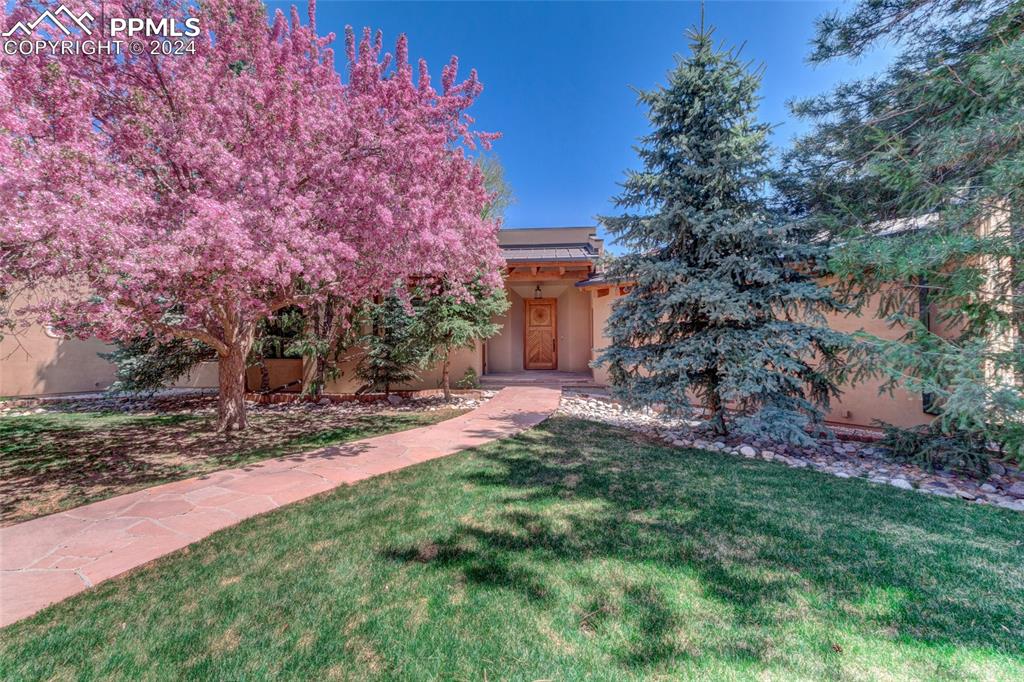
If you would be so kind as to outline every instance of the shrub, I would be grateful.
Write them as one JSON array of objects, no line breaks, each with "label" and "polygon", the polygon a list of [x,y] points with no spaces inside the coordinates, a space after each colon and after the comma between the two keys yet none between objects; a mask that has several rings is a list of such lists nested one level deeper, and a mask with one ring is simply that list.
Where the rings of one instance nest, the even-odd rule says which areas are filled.
[{"label": "shrub", "polygon": [[479,388],[480,384],[478,375],[472,367],[468,367],[464,373],[461,379],[456,382],[456,387],[463,389],[472,389]]},{"label": "shrub", "polygon": [[945,432],[933,425],[910,428],[904,428],[880,422],[885,432],[880,445],[886,448],[895,459],[916,464],[930,471],[941,469],[962,472],[981,477],[987,476],[990,470],[988,449],[984,438],[974,433],[961,430]]}]

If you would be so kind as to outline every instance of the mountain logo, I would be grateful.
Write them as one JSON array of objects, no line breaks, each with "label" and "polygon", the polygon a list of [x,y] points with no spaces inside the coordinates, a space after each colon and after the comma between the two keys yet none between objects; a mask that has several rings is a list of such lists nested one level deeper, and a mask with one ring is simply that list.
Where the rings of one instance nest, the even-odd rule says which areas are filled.
[{"label": "mountain logo", "polygon": [[[77,28],[87,35],[91,35],[91,29],[86,22],[93,23],[94,17],[87,11],[83,11],[81,15],[77,15],[61,4],[55,11],[46,10],[35,19],[26,23],[22,21],[17,22],[8,30],[0,34],[4,37],[9,37],[18,31],[29,36],[43,21],[48,21],[55,27],[59,29],[66,35],[70,36],[73,29]],[[61,16],[65,16],[62,21]]]}]

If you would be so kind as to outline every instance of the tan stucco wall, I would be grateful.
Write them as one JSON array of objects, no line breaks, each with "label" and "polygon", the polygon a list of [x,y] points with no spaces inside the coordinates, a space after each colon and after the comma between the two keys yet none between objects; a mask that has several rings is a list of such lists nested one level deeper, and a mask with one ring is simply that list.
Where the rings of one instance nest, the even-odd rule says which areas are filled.
[{"label": "tan stucco wall", "polygon": [[[452,354],[450,368],[450,381],[452,386],[462,379],[467,369],[471,367],[479,379],[482,372],[481,350],[478,343],[473,349],[464,348],[455,350]],[[441,384],[442,374],[440,364],[428,370],[420,371],[420,380],[400,387],[411,390],[439,388]]]},{"label": "tan stucco wall", "polygon": [[[889,393],[879,394],[879,389],[884,381],[875,379],[852,386],[843,386],[840,400],[834,400],[826,419],[831,422],[871,426],[876,419],[901,426],[911,426],[928,423],[934,418],[923,411],[921,395],[897,388],[890,397]],[[850,333],[862,330],[882,338],[895,339],[903,333],[899,328],[889,328],[885,321],[876,317],[874,313],[877,309],[877,297],[869,302],[862,316],[831,315],[827,317],[828,324],[834,329]],[[589,289],[594,308],[593,313],[595,357],[609,342],[604,330],[614,302],[619,296],[617,289],[614,285],[604,297],[598,297],[596,288]],[[601,384],[608,384],[608,371],[603,366],[592,369],[595,381]]]},{"label": "tan stucco wall", "polygon": [[497,335],[486,341],[486,373],[521,371],[523,367],[523,341],[524,307],[523,297],[513,289],[506,287],[506,292],[510,305],[508,311],[502,316],[494,318],[494,322],[502,325],[502,329]]},{"label": "tan stucco wall", "polygon": [[[70,340],[51,337],[41,326],[31,325],[0,341],[0,396],[18,396],[104,390],[115,378],[114,366],[96,355],[111,348],[96,340]],[[614,302],[619,296],[617,287],[609,285],[607,295],[598,296],[599,288],[579,289],[570,282],[542,282],[541,297],[557,299],[558,349],[559,371],[591,372],[598,384],[607,384],[608,374],[604,367],[588,368],[607,342],[604,330]],[[877,393],[882,381],[874,380],[846,388],[827,417],[834,422],[870,425],[875,418],[903,426],[927,423],[933,417],[923,412],[921,396],[898,388],[891,396]],[[511,305],[509,312],[497,321],[504,326],[499,334],[486,342],[487,373],[516,372],[523,370],[523,332],[524,298],[533,298],[536,282],[518,281],[508,283],[506,289]],[[861,317],[833,315],[828,322],[836,329],[848,332],[862,330],[886,338],[898,338],[901,333],[873,315],[877,307],[872,300]],[[552,243],[580,241],[589,228],[570,228],[543,231],[543,242],[535,230],[503,231],[503,243]],[[456,350],[452,358],[451,382],[460,380],[468,367],[479,375],[483,373],[481,348]],[[353,352],[341,364],[341,376],[325,388],[332,393],[352,393],[361,386],[354,372],[359,352]],[[204,364],[174,384],[178,387],[206,388],[217,387],[217,364],[213,362]],[[278,386],[299,376],[301,362],[271,360],[271,386]],[[441,378],[439,366],[423,372],[419,381],[395,388],[420,389],[437,387]],[[250,386],[258,387],[258,370],[249,370]],[[942,334],[953,334],[955,330],[938,330],[938,315],[933,316],[933,329]]]},{"label": "tan stucco wall", "polygon": [[110,352],[113,348],[95,339],[80,340],[64,338],[33,322],[31,317],[19,317],[17,312],[26,307],[38,304],[45,294],[45,289],[21,291],[9,302],[10,310],[15,311],[15,329],[1,331],[0,348],[0,396],[23,396],[97,391],[107,388],[116,377],[115,366],[97,355],[101,352]]},{"label": "tan stucco wall", "polygon": [[514,372],[523,371],[523,357],[525,298],[534,298],[535,288],[540,285],[542,298],[553,298],[557,299],[556,318],[558,342],[558,371],[589,372],[591,336],[591,316],[589,294],[577,288],[570,282],[541,282],[521,281],[505,285],[511,309],[503,316],[495,320],[503,326],[501,332],[487,342],[487,373]]},{"label": "tan stucco wall", "polygon": [[[587,291],[593,305],[592,323],[593,327],[592,334],[593,342],[591,352],[591,362],[595,361],[602,349],[608,345],[609,340],[605,333],[608,318],[611,313],[613,301],[618,297],[614,287],[609,289],[607,295],[598,297],[598,289],[591,289]],[[604,365],[592,368],[594,380],[601,385],[607,385],[609,378],[608,370]]]},{"label": "tan stucco wall", "polygon": [[589,371],[591,339],[591,315],[589,295],[570,284],[558,297],[557,318],[559,343],[558,347],[559,369],[563,371],[580,372]]},{"label": "tan stucco wall", "polygon": [[[891,395],[878,392],[884,382],[880,379],[871,379],[856,385],[843,385],[840,399],[834,400],[826,419],[832,422],[871,426],[876,419],[900,426],[911,426],[928,423],[934,418],[923,411],[922,396],[897,387]],[[831,328],[848,333],[863,331],[885,339],[897,339],[905,332],[899,327],[891,327],[883,320],[876,316],[878,297],[873,297],[868,303],[863,315],[830,315],[825,318]]]},{"label": "tan stucco wall", "polygon": [[[95,339],[84,340],[56,338],[48,334],[42,326],[34,324],[20,329],[13,335],[6,335],[0,342],[0,396],[26,396],[89,392],[104,390],[116,379],[116,366],[97,355],[112,351],[112,346]],[[171,388],[216,388],[218,384],[217,362],[206,362],[171,384]]]},{"label": "tan stucco wall", "polygon": [[97,353],[111,351],[110,347],[97,340],[84,340],[53,338],[40,325],[31,325],[12,334],[6,334],[0,344],[0,396],[21,396],[95,391],[106,389],[115,378],[115,366],[100,358]]},{"label": "tan stucco wall", "polygon": [[[48,332],[44,326],[20,318],[14,333],[7,333],[0,341],[0,396],[25,396],[91,392],[105,390],[116,378],[116,366],[101,357],[97,354],[111,352],[113,347],[96,339],[67,339]],[[202,364],[172,384],[171,388],[215,388],[218,384],[216,362]],[[17,309],[25,299],[16,299],[11,307]]]},{"label": "tan stucco wall", "polygon": [[215,360],[201,363],[189,373],[181,377],[169,386],[172,388],[188,388],[195,389],[218,388],[218,364]]},{"label": "tan stucco wall", "polygon": [[598,247],[601,241],[596,238],[596,227],[572,227],[570,228],[547,228],[503,229],[498,232],[498,243],[505,246],[533,246],[549,244],[582,243],[590,240]]},{"label": "tan stucco wall", "polygon": [[[303,358],[281,358],[279,359],[268,359],[264,361],[269,375],[269,384],[271,391],[294,381],[301,381],[303,377]],[[247,389],[251,391],[259,390],[261,382],[261,371],[258,365],[247,368],[246,375]],[[301,385],[289,387],[288,391],[296,391],[301,390]],[[217,376],[214,372],[214,385],[217,386]],[[213,363],[215,368],[217,363]]]}]

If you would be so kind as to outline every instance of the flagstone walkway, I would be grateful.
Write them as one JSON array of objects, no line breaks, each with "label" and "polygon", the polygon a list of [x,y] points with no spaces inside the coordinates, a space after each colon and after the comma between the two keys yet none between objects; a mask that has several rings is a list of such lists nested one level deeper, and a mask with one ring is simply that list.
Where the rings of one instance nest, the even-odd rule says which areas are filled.
[{"label": "flagstone walkway", "polygon": [[155,487],[0,529],[0,626],[10,624],[96,584],[186,546],[238,521],[331,489],[510,436],[541,422],[559,406],[560,390],[551,387],[518,386],[501,389],[491,400],[469,413],[433,425],[375,437],[296,456],[275,459]]}]

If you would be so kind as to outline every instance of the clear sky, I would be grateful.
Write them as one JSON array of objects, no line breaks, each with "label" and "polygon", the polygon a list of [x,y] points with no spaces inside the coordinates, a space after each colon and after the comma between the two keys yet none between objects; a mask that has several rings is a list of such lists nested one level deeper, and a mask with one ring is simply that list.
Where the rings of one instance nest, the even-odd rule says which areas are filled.
[{"label": "clear sky", "polygon": [[[625,169],[637,166],[632,144],[646,129],[646,120],[630,86],[649,88],[663,81],[675,54],[688,51],[684,31],[700,19],[698,2],[334,2],[320,0],[317,11],[319,32],[336,31],[340,36],[346,24],[383,29],[385,45],[391,45],[400,32],[409,36],[411,58],[425,57],[438,83],[440,68],[452,54],[458,55],[462,69],[477,68],[485,89],[472,111],[480,129],[504,134],[494,146],[518,201],[505,214],[507,227],[595,225],[595,216],[613,211],[610,202]],[[838,5],[826,2],[711,2],[706,3],[706,22],[716,27],[716,37],[730,45],[746,44],[741,55],[766,66],[763,88],[762,120],[779,124],[774,143],[784,146],[803,125],[789,116],[785,101],[825,92],[835,83],[879,70],[885,55],[876,54],[857,63],[811,67],[806,61],[816,18]],[[293,3],[267,3],[274,7]]]}]

